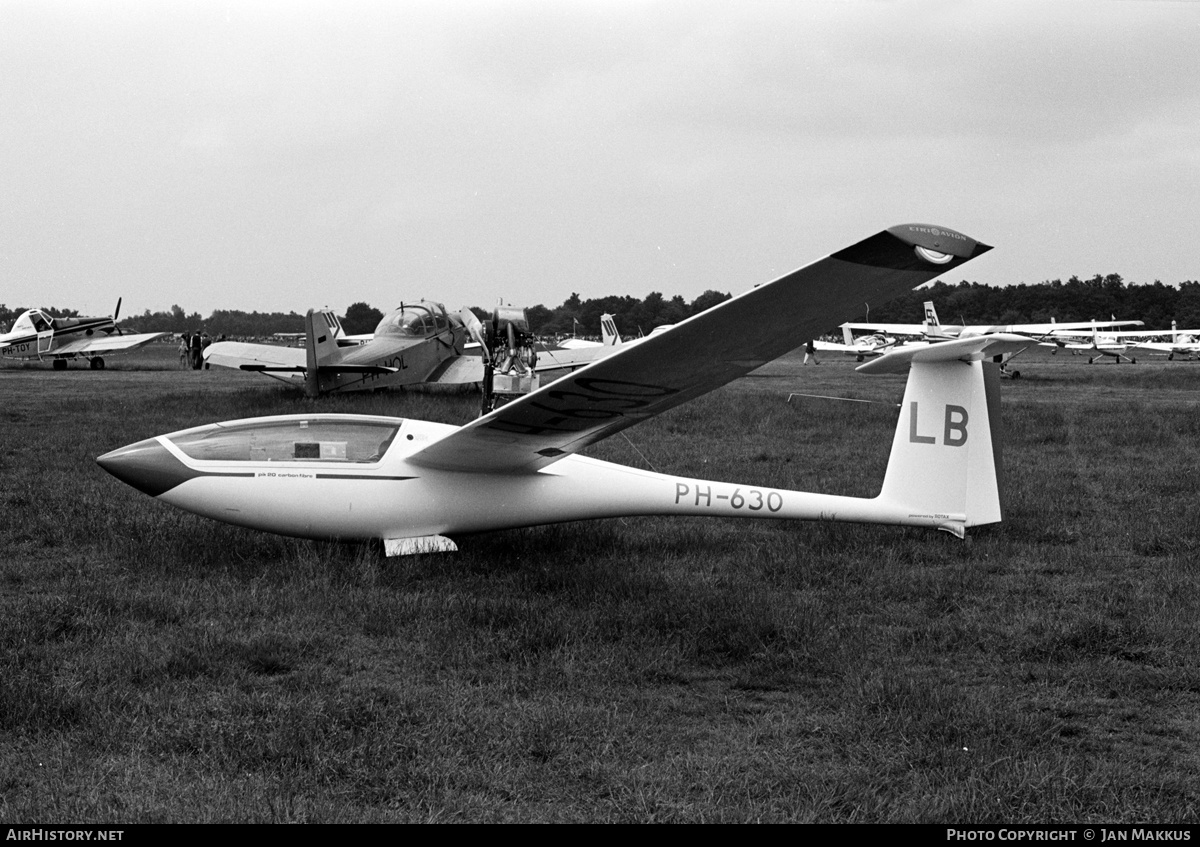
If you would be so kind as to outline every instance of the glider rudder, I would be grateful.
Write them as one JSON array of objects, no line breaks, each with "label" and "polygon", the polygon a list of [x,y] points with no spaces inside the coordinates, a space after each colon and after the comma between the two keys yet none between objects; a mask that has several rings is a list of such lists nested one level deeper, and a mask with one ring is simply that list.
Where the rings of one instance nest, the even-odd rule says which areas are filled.
[{"label": "glider rudder", "polygon": [[1000,463],[999,400],[999,367],[990,362],[954,360],[912,363],[879,502],[907,511],[911,517],[938,518],[940,527],[962,538],[967,527],[1002,521],[1003,486]]}]

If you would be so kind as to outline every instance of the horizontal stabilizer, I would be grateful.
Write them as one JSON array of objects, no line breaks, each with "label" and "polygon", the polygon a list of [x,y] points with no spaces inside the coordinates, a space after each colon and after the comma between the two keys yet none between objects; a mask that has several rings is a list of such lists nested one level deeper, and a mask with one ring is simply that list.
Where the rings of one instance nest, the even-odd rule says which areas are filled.
[{"label": "horizontal stabilizer", "polygon": [[277,366],[254,364],[241,364],[238,369],[245,371],[263,373],[280,372],[303,373],[305,369],[299,366]]},{"label": "horizontal stabilizer", "polygon": [[857,371],[868,374],[906,373],[913,362],[979,361],[996,356],[1017,353],[1035,343],[1033,339],[1015,334],[995,334],[924,344],[912,344],[899,347],[857,367]]},{"label": "horizontal stabilizer", "polygon": [[317,367],[317,372],[324,374],[350,373],[365,374],[389,374],[396,373],[400,368],[377,365],[359,365],[338,364],[334,365],[321,365]]}]

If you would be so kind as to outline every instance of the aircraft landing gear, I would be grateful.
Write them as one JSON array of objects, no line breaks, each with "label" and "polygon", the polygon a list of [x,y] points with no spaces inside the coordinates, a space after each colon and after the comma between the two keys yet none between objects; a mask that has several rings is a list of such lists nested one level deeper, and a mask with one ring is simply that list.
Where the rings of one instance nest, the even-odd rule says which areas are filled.
[{"label": "aircraft landing gear", "polygon": [[89,367],[93,370],[103,370],[105,367],[105,362],[103,358],[99,357],[94,357],[89,362]]},{"label": "aircraft landing gear", "polygon": [[52,363],[52,368],[55,370],[65,370],[67,367],[67,359],[55,359]]}]

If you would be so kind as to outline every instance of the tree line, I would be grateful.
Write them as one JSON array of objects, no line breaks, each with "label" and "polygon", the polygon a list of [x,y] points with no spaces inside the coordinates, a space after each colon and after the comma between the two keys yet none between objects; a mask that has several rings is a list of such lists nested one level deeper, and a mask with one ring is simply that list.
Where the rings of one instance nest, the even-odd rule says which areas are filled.
[{"label": "tree line", "polygon": [[[1182,328],[1200,328],[1200,281],[1184,281],[1177,285],[1128,283],[1118,273],[1091,277],[1004,286],[991,286],[965,280],[955,284],[938,282],[880,304],[864,304],[861,314],[847,316],[847,320],[918,324],[923,318],[923,302],[933,301],[943,324],[1003,324],[1116,319],[1144,321],[1146,329],[1169,329],[1172,319]],[[641,299],[626,295],[583,299],[575,292],[558,307],[530,306],[526,310],[533,332],[543,336],[598,336],[601,314],[613,314],[619,331],[628,338],[648,333],[657,326],[676,323],[728,299],[732,295],[709,289],[690,302],[678,295],[668,298],[656,291]],[[122,329],[133,332],[165,331],[169,332],[204,331],[214,336],[255,337],[304,332],[304,316],[295,312],[247,312],[217,309],[207,318],[174,304],[168,312],[150,312],[121,318]],[[361,301],[350,306],[342,320],[347,334],[372,333],[384,312]],[[0,327],[8,327],[24,308],[11,309],[0,303]],[[46,308],[53,315],[70,317],[79,314],[74,310]],[[491,308],[471,307],[482,321],[490,316]]]}]

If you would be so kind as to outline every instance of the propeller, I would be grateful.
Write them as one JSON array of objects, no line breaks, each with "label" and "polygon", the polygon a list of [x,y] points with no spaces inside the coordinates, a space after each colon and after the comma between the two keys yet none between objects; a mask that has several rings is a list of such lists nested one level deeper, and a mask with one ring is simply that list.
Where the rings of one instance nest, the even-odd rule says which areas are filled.
[{"label": "propeller", "polygon": [[122,331],[117,323],[122,302],[122,298],[119,296],[112,318],[115,329],[118,335],[123,335]]}]

